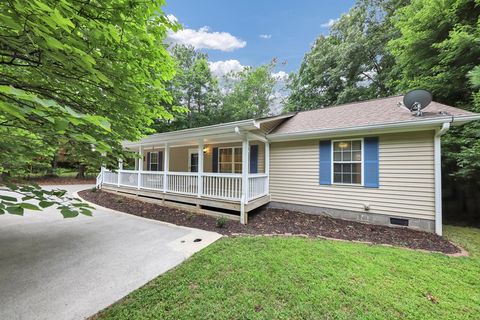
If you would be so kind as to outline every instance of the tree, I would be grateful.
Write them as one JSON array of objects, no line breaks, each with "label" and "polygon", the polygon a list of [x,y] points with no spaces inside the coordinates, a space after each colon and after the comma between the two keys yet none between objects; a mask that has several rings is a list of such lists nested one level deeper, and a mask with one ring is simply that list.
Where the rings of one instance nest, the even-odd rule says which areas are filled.
[{"label": "tree", "polygon": [[159,120],[154,127],[157,131],[166,131],[177,130],[207,125],[216,123],[216,114],[220,106],[221,100],[221,96],[217,79],[211,72],[208,63],[208,55],[198,51],[192,46],[180,45],[176,45],[171,48],[172,55],[176,63],[176,75],[169,83],[167,87],[173,98],[168,108],[176,115],[174,120],[170,119]]},{"label": "tree", "polygon": [[395,62],[391,53],[386,50],[386,45],[390,39],[397,37],[398,32],[391,22],[391,18],[397,9],[405,5],[410,1],[404,0],[359,0],[353,8],[339,19],[332,27],[328,36],[320,35],[304,58],[298,74],[294,75],[289,85],[291,92],[285,111],[293,111],[313,109],[318,107],[363,100],[391,95],[395,91],[388,81],[392,76],[392,68]]},{"label": "tree", "polygon": [[392,20],[400,32],[400,36],[390,41],[387,46],[396,59],[395,71],[398,76],[392,79],[392,83],[400,92],[413,88],[420,87],[431,91],[437,101],[464,108],[471,106],[471,88],[468,84],[467,73],[480,63],[480,47],[478,43],[480,36],[479,22],[480,10],[480,0],[446,0],[442,1],[428,0],[414,0],[411,4],[397,11]]},{"label": "tree", "polygon": [[256,68],[247,67],[241,72],[228,74],[225,78],[225,94],[220,116],[223,122],[263,117],[268,115],[274,96],[273,97],[274,88],[277,82],[272,75],[274,64],[260,66]]},{"label": "tree", "polygon": [[[121,147],[121,140],[134,140],[151,131],[150,126],[155,119],[171,117],[165,107],[172,101],[166,89],[166,83],[174,75],[174,64],[163,43],[168,29],[176,30],[179,26],[169,21],[161,10],[164,1],[116,0],[89,1],[67,0],[62,1],[48,0],[27,1],[23,0],[13,0],[0,3],[0,135],[10,137],[2,141],[2,151],[0,155],[0,171],[5,173],[15,168],[14,162],[19,159],[27,163],[37,156],[52,157],[54,151],[45,146],[57,146],[63,143],[76,143],[78,151],[89,161],[100,158],[100,153],[107,152],[109,156],[101,161],[111,163],[124,154]],[[3,201],[0,207],[0,214],[10,205],[18,209],[19,205]],[[40,190],[35,193],[41,199]]]},{"label": "tree", "polygon": [[[431,91],[436,101],[473,111],[478,111],[478,69],[473,69],[480,64],[480,47],[478,43],[480,36],[480,0],[452,0],[436,1],[432,0],[424,1],[414,0],[411,4],[398,11],[393,18],[394,24],[401,32],[400,37],[390,41],[388,45],[397,62],[394,70],[399,76],[392,82],[399,91],[420,87]],[[477,124],[470,124],[457,128],[452,128],[443,140],[444,153],[445,157],[444,164],[448,171],[471,182],[480,180],[479,160],[477,152],[479,133]],[[471,74],[471,85],[468,79]]]}]

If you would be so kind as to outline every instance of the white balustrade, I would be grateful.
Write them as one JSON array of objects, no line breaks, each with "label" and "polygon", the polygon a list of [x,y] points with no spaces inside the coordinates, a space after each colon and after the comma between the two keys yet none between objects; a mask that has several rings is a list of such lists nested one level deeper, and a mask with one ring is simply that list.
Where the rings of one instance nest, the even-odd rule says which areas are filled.
[{"label": "white balustrade", "polygon": [[268,176],[265,174],[250,174],[248,178],[248,199],[250,200],[258,198],[263,196],[267,194],[267,190]]},{"label": "white balustrade", "polygon": [[192,195],[197,194],[198,184],[197,185],[198,177],[197,173],[183,172],[168,172],[167,175],[168,183],[167,187],[167,191],[172,192]]},{"label": "white balustrade", "polygon": [[156,190],[163,191],[164,187],[164,172],[158,171],[142,171],[140,174],[141,178],[141,182],[140,187],[142,189]]},{"label": "white balustrade", "polygon": [[237,200],[241,200],[242,186],[242,175],[240,174],[207,173],[203,173],[203,195],[209,197],[225,199]]},{"label": "white balustrade", "polygon": [[120,185],[122,186],[133,187],[137,187],[138,183],[138,171],[128,170],[118,170],[118,174],[120,175]]},{"label": "white balustrade", "polygon": [[103,180],[103,184],[113,185],[117,185],[118,179],[118,174],[114,172],[112,172],[108,170],[104,170],[102,174]]},{"label": "white balustrade", "polygon": [[[100,181],[97,181],[97,185],[103,184],[117,186],[119,181],[119,187],[133,187],[147,190],[162,191],[192,195],[198,195],[198,173],[194,172],[173,172],[153,171],[140,171],[128,170],[119,170],[115,173],[108,170],[103,170],[99,176]],[[240,201],[242,197],[242,174],[216,173],[202,173],[203,188],[201,197],[213,198]],[[268,176],[265,174],[248,174],[248,200],[252,200],[263,196],[268,193]],[[168,183],[166,186],[164,180],[166,176]],[[140,183],[137,182],[140,177]]]}]

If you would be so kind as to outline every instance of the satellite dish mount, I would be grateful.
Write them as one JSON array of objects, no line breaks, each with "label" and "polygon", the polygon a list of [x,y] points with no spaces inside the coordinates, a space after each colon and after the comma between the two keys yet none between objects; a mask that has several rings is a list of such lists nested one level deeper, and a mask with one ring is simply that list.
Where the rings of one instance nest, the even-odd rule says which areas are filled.
[{"label": "satellite dish mount", "polygon": [[432,100],[432,96],[430,92],[426,90],[421,89],[417,89],[409,92],[405,95],[403,99],[403,103],[410,111],[415,112],[416,116],[422,116],[423,114],[422,110],[429,105]]}]

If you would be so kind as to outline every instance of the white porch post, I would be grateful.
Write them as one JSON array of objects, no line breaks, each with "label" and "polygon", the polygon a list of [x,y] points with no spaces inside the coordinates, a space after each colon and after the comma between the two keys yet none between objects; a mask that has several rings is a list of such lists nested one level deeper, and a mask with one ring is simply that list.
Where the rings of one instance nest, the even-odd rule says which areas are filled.
[{"label": "white porch post", "polygon": [[204,160],[204,156],[203,152],[204,144],[204,139],[202,138],[203,139],[199,139],[198,146],[198,166],[197,188],[197,197],[201,197],[203,193],[203,180]]},{"label": "white porch post", "polygon": [[164,179],[163,184],[164,182],[163,188],[163,192],[166,193],[168,188],[168,176],[169,168],[170,148],[168,144],[166,143],[164,147]]},{"label": "white porch post", "polygon": [[120,187],[120,180],[121,170],[123,170],[123,161],[122,159],[118,159],[118,165],[117,182],[117,187]]},{"label": "white porch post", "polygon": [[141,173],[143,170],[143,150],[142,146],[139,146],[139,158],[137,159],[138,167],[137,165],[138,175],[138,180],[137,189],[140,189],[142,185],[141,181],[142,177]]},{"label": "white porch post", "polygon": [[264,143],[265,145],[265,160],[264,162],[265,166],[266,182],[265,191],[268,196],[269,192],[269,176],[270,158],[270,144],[268,141]]},{"label": "white porch post", "polygon": [[243,135],[242,140],[242,195],[241,204],[240,221],[243,225],[247,223],[247,214],[245,211],[245,205],[248,204],[248,178],[249,170],[248,166],[249,160],[249,143],[247,135]]}]

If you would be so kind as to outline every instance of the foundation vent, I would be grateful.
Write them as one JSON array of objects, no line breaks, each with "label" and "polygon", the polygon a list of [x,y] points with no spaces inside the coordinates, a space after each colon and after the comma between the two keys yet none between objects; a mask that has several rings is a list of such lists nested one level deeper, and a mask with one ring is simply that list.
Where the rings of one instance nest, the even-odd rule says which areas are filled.
[{"label": "foundation vent", "polygon": [[390,218],[390,224],[395,225],[403,226],[407,226],[409,225],[409,221],[408,219],[394,218]]}]

